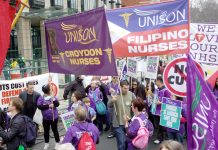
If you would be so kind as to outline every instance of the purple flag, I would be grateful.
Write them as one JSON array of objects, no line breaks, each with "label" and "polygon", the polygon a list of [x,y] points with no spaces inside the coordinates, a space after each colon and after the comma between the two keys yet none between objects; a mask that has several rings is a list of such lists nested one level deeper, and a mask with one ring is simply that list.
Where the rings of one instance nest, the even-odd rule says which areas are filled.
[{"label": "purple flag", "polygon": [[59,19],[48,21],[45,22],[46,38],[47,49],[49,70],[51,72],[68,74],[85,75],[117,76],[117,72],[115,62],[109,31],[105,14],[105,9],[102,7],[94,10],[89,11],[79,14],[77,14]]},{"label": "purple flag", "polygon": [[202,77],[196,66],[194,62],[189,55],[188,58],[187,69],[188,67],[187,74],[187,94],[188,116],[188,150],[217,150],[218,146],[218,136],[217,138],[218,132],[218,103],[215,98],[211,91]]}]

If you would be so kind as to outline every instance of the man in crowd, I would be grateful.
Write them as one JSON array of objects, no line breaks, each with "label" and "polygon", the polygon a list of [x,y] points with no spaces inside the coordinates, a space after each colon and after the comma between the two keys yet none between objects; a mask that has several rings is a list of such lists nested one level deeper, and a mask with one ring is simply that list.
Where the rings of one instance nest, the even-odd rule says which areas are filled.
[{"label": "man in crowd", "polygon": [[40,94],[38,92],[34,91],[34,83],[33,81],[29,81],[28,83],[27,81],[26,87],[27,85],[27,90],[22,92],[21,94],[20,92],[19,98],[21,98],[23,100],[24,104],[23,114],[27,116],[32,119],[33,119],[35,113],[37,108],[37,101],[40,96]]},{"label": "man in crowd", "polygon": [[129,85],[128,81],[125,80],[120,82],[121,89],[121,93],[117,95],[112,95],[109,100],[108,105],[109,103],[109,107],[114,107],[113,112],[112,123],[113,121],[113,126],[117,142],[117,144],[118,150],[125,150],[126,148],[126,140],[125,129],[124,124],[125,124],[123,116],[125,114],[130,117],[131,117],[131,112],[130,114],[131,106],[131,102],[134,98],[135,100],[135,95],[131,92],[129,90]]},{"label": "man in crowd", "polygon": [[[25,141],[26,129],[26,125],[22,116],[21,112],[23,108],[23,101],[19,98],[15,97],[17,98],[12,98],[8,110],[11,114],[11,122],[9,125],[8,131],[6,132],[0,125],[0,136],[6,144],[7,146],[7,150],[17,150],[19,146],[19,145],[23,145],[23,147],[26,147]],[[1,119],[0,121],[2,121]]]},{"label": "man in crowd", "polygon": [[[83,84],[84,76],[80,75],[81,76],[75,76],[75,80],[70,83],[65,87],[63,97],[66,101],[67,100],[67,96],[70,95],[71,98],[72,93],[76,91],[78,91],[82,93],[84,99],[85,96],[86,98],[86,94],[85,89]],[[70,99],[69,102],[69,106],[71,102],[71,101]]]},{"label": "man in crowd", "polygon": [[164,97],[171,98],[171,94],[166,88],[163,82],[163,78],[160,76],[158,76],[156,80],[156,84],[158,88],[157,92],[158,96],[158,100],[155,114],[157,114],[154,117],[154,123],[155,127],[157,130],[157,139],[153,142],[156,144],[158,144],[164,140],[165,140],[166,132],[163,127],[159,125],[160,119],[160,114],[162,102],[162,98]]}]

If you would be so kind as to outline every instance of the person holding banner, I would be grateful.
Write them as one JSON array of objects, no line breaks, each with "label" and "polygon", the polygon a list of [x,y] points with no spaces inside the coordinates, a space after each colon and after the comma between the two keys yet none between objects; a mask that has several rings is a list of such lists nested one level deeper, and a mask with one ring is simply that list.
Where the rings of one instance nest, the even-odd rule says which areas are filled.
[{"label": "person holding banner", "polygon": [[56,143],[55,147],[56,149],[59,145],[60,139],[58,129],[58,112],[57,108],[59,105],[58,99],[56,97],[52,97],[51,89],[50,88],[49,84],[42,86],[42,90],[44,94],[43,96],[39,97],[37,104],[39,109],[42,111],[43,119],[44,137],[45,141],[44,150],[47,150],[49,147],[49,136],[50,128],[51,126],[55,139]]},{"label": "person holding banner", "polygon": [[[119,84],[119,77],[117,76],[113,76],[112,79],[111,83],[109,83],[108,88],[108,96],[117,95],[120,93]],[[111,131],[109,135],[106,137],[111,138],[115,137],[115,134],[113,130],[112,118],[113,116],[113,107],[109,107],[109,105],[108,105],[109,121],[109,123],[111,127]]]},{"label": "person holding banner", "polygon": [[156,84],[158,88],[157,90],[158,96],[158,100],[156,104],[157,105],[156,107],[156,111],[154,115],[154,123],[155,127],[157,130],[157,139],[153,142],[156,144],[158,144],[164,140],[166,136],[166,132],[164,128],[163,127],[159,125],[160,119],[160,115],[162,100],[163,97],[170,98],[171,98],[171,94],[166,88],[163,82],[163,78],[160,76],[158,76],[156,80]]},{"label": "person holding banner", "polygon": [[21,94],[20,92],[19,98],[21,98],[22,99],[24,103],[23,114],[27,116],[33,120],[33,118],[37,108],[37,101],[40,96],[40,94],[38,92],[34,91],[34,82],[32,81],[30,81],[26,83],[27,90],[22,92]]},{"label": "person holding banner", "polygon": [[[175,140],[181,143],[183,143],[183,140],[185,132],[185,126],[187,115],[187,105],[185,104],[182,105],[182,110],[181,115],[182,115],[180,119],[180,126],[178,131],[174,129],[169,128],[165,129],[167,130],[167,135],[170,140]],[[183,99],[184,98],[180,97],[174,95],[172,96],[173,98],[171,99],[176,100],[183,101]]]},{"label": "person holding banner", "polygon": [[129,91],[129,85],[128,81],[125,80],[120,82],[121,92],[120,94],[114,95],[109,96],[109,100],[108,104],[110,108],[113,108],[113,115],[112,119],[113,127],[115,133],[117,144],[117,146],[118,150],[126,150],[126,143],[125,126],[124,128],[125,122],[123,117],[125,113],[127,116],[131,116],[130,109],[131,111],[131,104],[132,100],[136,98],[134,94],[133,93]]}]

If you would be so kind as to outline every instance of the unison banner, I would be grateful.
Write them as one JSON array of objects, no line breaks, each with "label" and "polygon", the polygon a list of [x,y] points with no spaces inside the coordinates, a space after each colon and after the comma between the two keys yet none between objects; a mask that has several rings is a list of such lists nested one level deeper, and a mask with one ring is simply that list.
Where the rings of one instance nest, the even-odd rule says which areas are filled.
[{"label": "unison banner", "polygon": [[215,98],[211,91],[202,77],[195,64],[193,60],[192,60],[189,55],[187,66],[188,66],[187,79],[187,92],[188,118],[187,122],[188,128],[188,140],[187,138],[188,145],[188,149],[191,150],[217,150],[218,144],[218,137],[217,139],[218,131],[218,112],[217,107],[218,109],[218,103]]},{"label": "unison banner", "polygon": [[211,64],[218,65],[218,25],[216,24],[205,24],[191,23],[190,26],[190,50],[192,58],[196,60],[198,62],[209,64]]},{"label": "unison banner", "polygon": [[106,19],[104,7],[71,16],[60,18],[62,19],[53,20],[45,22],[46,36],[47,51],[48,57],[49,71],[51,72],[68,74],[85,75],[99,75],[104,76],[113,75],[117,75],[117,72],[112,47],[110,36]]},{"label": "unison banner", "polygon": [[[13,80],[1,80],[0,83],[0,108],[4,109],[8,107],[9,104],[12,97],[18,97],[21,92],[25,90],[26,90],[26,83],[30,81],[33,81],[35,85],[33,89],[41,94],[43,94],[42,90],[42,86],[48,83],[49,79],[49,73],[41,75],[29,77],[21,79]],[[52,84],[53,90],[55,97],[58,93],[58,78],[57,74],[50,74],[50,75],[52,79]]]},{"label": "unison banner", "polygon": [[107,11],[107,18],[113,45],[116,57],[130,57],[150,55],[165,55],[183,53],[189,53],[189,17],[188,0],[178,0],[174,1],[161,3],[141,6],[137,6],[128,8],[124,8],[112,10]]}]

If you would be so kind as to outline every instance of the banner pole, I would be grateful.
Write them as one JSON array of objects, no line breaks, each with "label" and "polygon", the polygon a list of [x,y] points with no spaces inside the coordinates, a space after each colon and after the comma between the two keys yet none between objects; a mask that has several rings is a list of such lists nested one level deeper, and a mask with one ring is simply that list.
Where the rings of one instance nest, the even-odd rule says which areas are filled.
[{"label": "banner pole", "polygon": [[19,10],[17,14],[12,23],[11,28],[12,30],[14,28],[16,24],[24,9],[24,8],[28,6],[28,4],[27,6],[28,0],[24,0],[24,2],[21,2],[22,5]]},{"label": "banner pole", "polygon": [[[54,94],[52,86],[51,82],[52,84],[52,78],[50,74],[50,71],[49,73],[49,79],[48,79],[51,92],[52,99],[52,103],[54,106],[53,98],[54,100]],[[54,123],[54,107],[52,107],[52,117]]]}]

